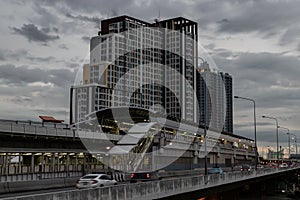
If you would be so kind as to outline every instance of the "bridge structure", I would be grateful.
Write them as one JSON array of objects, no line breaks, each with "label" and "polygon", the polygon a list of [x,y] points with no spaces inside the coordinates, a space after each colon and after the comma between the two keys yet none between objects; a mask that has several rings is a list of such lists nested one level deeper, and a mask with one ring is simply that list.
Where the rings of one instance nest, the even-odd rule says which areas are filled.
[{"label": "bridge structure", "polygon": [[[130,184],[124,184],[111,187],[98,188],[94,189],[73,190],[64,192],[58,192],[36,195],[30,195],[11,198],[7,198],[4,200],[19,199],[29,199],[36,200],[34,199],[42,200],[50,199],[57,200],[55,199],[77,200],[84,199],[88,200],[99,199],[116,199],[120,200],[143,199],[194,199],[209,198],[209,195],[218,196],[226,194],[226,191],[240,191],[246,186],[255,185],[256,190],[252,192],[252,197],[256,199],[260,197],[262,191],[267,191],[269,187],[274,187],[274,180],[278,177],[288,176],[292,174],[299,173],[300,167],[293,167],[295,168],[277,169],[263,169],[256,171],[248,172],[244,173],[240,172],[230,172],[220,175],[212,175],[206,176],[196,175],[170,179],[155,181]],[[238,199],[238,193],[231,193],[224,199]]]},{"label": "bridge structure", "polygon": [[[96,152],[105,152],[109,153],[116,148],[119,143],[123,143],[127,135],[114,134],[95,131],[80,131],[75,128],[65,124],[48,123],[27,121],[0,120],[0,178],[1,182],[33,180],[48,178],[55,178],[80,176],[88,172],[99,171],[106,171],[111,170],[103,163],[108,163],[116,169],[126,171],[127,166],[116,163],[114,159],[107,154],[99,154]],[[162,148],[155,153],[159,154],[163,149],[166,156],[160,159],[165,161],[170,157],[176,155],[177,151],[181,149],[176,146],[183,145],[188,147],[185,151],[181,161],[170,166],[176,169],[184,165],[184,170],[189,170],[204,167],[204,161],[199,158],[201,144],[201,137],[186,135],[182,134],[172,135],[154,135],[151,141],[155,147],[168,143],[170,148]],[[220,137],[220,142],[211,145],[210,160],[210,167],[218,163],[224,167],[232,167],[232,160],[251,162],[254,158],[256,152],[242,148],[233,148],[231,143],[223,143]],[[151,166],[151,163],[142,163],[146,166]],[[88,151],[86,148],[86,143],[90,144]],[[138,144],[129,144],[133,146]]]},{"label": "bridge structure", "polygon": [[[124,142],[125,138],[124,135],[82,130],[63,124],[58,124],[38,122],[24,121],[0,120],[0,193],[15,192],[33,189],[40,189],[36,185],[47,188],[52,187],[61,187],[74,186],[77,178],[85,174],[92,172],[97,172],[112,173],[113,177],[122,177],[120,181],[125,181],[129,174],[122,173],[123,176],[117,176],[116,171],[103,164],[110,162],[113,166],[113,161],[111,157],[103,154],[98,156],[97,152],[109,151],[113,151],[112,144],[117,145]],[[91,199],[95,199],[95,195],[104,199],[136,199],[145,198],[145,199],[174,197],[182,194],[195,193],[195,191],[209,191],[209,188],[214,188],[222,185],[233,184],[234,179],[237,183],[243,179],[247,180],[254,179],[261,176],[273,176],[284,171],[270,171],[266,170],[248,174],[230,172],[220,176],[203,176],[203,172],[199,172],[199,167],[202,163],[192,162],[199,159],[199,144],[201,145],[200,137],[187,135],[176,135],[172,138],[173,145],[170,146],[175,148],[177,143],[189,143],[189,148],[185,150],[184,159],[192,160],[187,163],[190,173],[179,178],[175,177],[147,183],[127,184],[121,184],[113,188],[105,188],[94,190],[82,190],[58,194],[66,199],[75,199],[83,195]],[[254,159],[256,152],[240,147],[232,148],[231,144],[222,142],[226,136],[222,136],[219,142],[212,146],[211,157],[211,167],[214,162],[229,160],[239,160],[248,162]],[[169,138],[155,135],[151,142],[159,144]],[[93,145],[94,153],[86,149],[85,142]],[[166,154],[171,156],[174,149],[169,149],[170,154]],[[53,196],[53,200],[60,198]],[[114,169],[119,169],[116,165]],[[101,142],[101,146],[97,145]]]}]

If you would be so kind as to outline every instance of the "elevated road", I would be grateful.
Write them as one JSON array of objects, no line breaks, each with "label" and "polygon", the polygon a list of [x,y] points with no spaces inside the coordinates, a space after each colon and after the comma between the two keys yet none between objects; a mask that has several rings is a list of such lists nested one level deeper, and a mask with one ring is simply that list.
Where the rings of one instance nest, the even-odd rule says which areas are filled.
[{"label": "elevated road", "polygon": [[274,169],[267,169],[246,173],[236,172],[226,173],[222,175],[206,176],[200,176],[198,175],[164,180],[131,184],[118,185],[118,186],[93,189],[75,190],[35,195],[30,195],[19,197],[9,198],[5,198],[5,200],[17,199],[21,200],[22,199],[43,200],[50,199],[56,200],[57,199],[68,199],[77,200],[84,199],[88,200],[101,199],[110,199],[127,200],[131,199],[135,200],[142,199],[186,199],[199,198],[201,194],[216,193],[223,190],[228,190],[241,187],[243,185],[253,183],[257,183],[280,176],[284,176],[289,174],[294,173],[300,169],[300,167],[294,167],[296,168],[280,169],[282,170]]}]

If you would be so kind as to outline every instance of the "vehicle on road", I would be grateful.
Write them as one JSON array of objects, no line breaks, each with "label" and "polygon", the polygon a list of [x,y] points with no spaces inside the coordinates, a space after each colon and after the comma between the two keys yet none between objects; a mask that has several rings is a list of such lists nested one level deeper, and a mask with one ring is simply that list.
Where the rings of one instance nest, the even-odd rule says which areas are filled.
[{"label": "vehicle on road", "polygon": [[287,163],[283,163],[278,166],[281,168],[288,168],[288,164]]},{"label": "vehicle on road", "polygon": [[143,182],[157,180],[161,180],[161,178],[158,174],[157,172],[139,172],[135,173],[132,173],[130,177],[130,183]]},{"label": "vehicle on road", "polygon": [[257,165],[257,169],[263,169],[265,167],[262,165]]},{"label": "vehicle on road", "polygon": [[241,172],[246,171],[250,172],[252,169],[253,168],[249,165],[242,165],[240,169]]},{"label": "vehicle on road", "polygon": [[79,179],[76,183],[76,188],[80,189],[83,188],[93,188],[106,186],[113,185],[117,185],[117,181],[116,180],[112,180],[108,175],[104,174],[87,174]]},{"label": "vehicle on road", "polygon": [[212,168],[208,170],[208,174],[223,174],[224,173],[222,169],[220,168]]}]

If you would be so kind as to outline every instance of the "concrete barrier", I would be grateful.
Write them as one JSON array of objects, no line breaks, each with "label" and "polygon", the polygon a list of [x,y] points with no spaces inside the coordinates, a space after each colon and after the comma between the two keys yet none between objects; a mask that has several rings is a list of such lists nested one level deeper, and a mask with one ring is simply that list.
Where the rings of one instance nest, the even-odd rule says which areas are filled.
[{"label": "concrete barrier", "polygon": [[275,175],[276,177],[278,173],[287,172],[291,172],[294,170],[299,170],[299,168],[293,168],[295,169],[279,170],[275,169],[269,170],[262,170],[258,173],[254,172],[249,173],[233,172],[222,175],[181,177],[179,178],[169,179],[157,181],[129,184],[124,184],[111,187],[106,187],[94,189],[90,189],[74,190],[62,192],[57,192],[35,195],[29,195],[20,197],[6,198],[4,199],[6,200],[62,200],[60,199],[79,200],[109,199],[128,200],[130,199],[137,200],[143,199],[144,200],[162,198],[174,195],[181,194],[224,185],[225,184],[230,184],[242,181],[261,178],[265,179],[265,176]]},{"label": "concrete barrier", "polygon": [[48,179],[33,181],[22,181],[8,182],[4,182],[0,183],[0,193],[13,193],[20,192],[37,190],[58,188],[69,187],[74,186],[75,189],[76,180],[80,177],[76,177],[74,178],[64,178],[52,179]]}]

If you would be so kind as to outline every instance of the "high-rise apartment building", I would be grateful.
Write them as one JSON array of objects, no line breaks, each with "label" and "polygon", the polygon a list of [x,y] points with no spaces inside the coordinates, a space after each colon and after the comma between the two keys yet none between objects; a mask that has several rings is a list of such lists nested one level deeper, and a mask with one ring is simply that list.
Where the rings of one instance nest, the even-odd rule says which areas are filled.
[{"label": "high-rise apartment building", "polygon": [[73,123],[84,120],[86,115],[94,111],[107,107],[130,106],[142,107],[157,112],[165,113],[179,120],[183,119],[189,121],[198,122],[197,117],[197,110],[196,95],[194,92],[196,88],[196,70],[194,66],[197,66],[197,23],[191,21],[182,17],[149,23],[127,16],[121,16],[101,21],[101,30],[98,35],[92,38],[90,42],[90,63],[84,66],[83,73],[83,85],[75,86],[71,87],[71,118],[70,122]]},{"label": "high-rise apartment building", "polygon": [[225,90],[226,109],[225,123],[224,126],[223,131],[229,133],[233,133],[233,90],[232,92],[233,87],[232,80],[232,76],[227,73],[223,73],[221,72],[220,74],[222,78],[224,84]]},{"label": "high-rise apartment building", "polygon": [[[232,91],[232,78],[229,74],[211,70],[209,67],[207,62],[205,62],[196,70],[198,71],[197,78],[197,94],[199,105],[199,124],[203,126],[208,126],[208,127],[217,131],[223,131],[229,133],[233,133],[233,122]],[[208,114],[205,116],[205,111]],[[205,117],[206,117],[206,124],[205,121]]]}]

